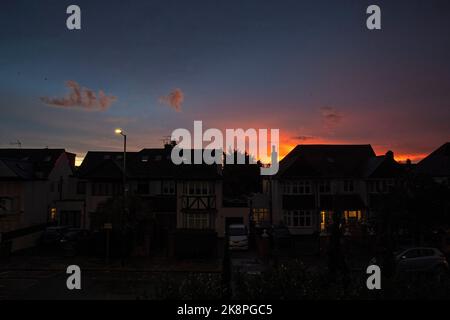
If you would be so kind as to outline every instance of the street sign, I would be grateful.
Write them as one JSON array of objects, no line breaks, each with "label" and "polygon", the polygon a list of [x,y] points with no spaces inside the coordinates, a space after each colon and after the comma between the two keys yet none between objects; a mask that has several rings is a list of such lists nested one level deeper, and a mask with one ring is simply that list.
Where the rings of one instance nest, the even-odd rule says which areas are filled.
[{"label": "street sign", "polygon": [[108,230],[112,229],[112,223],[105,223],[104,225],[104,229],[110,229]]}]

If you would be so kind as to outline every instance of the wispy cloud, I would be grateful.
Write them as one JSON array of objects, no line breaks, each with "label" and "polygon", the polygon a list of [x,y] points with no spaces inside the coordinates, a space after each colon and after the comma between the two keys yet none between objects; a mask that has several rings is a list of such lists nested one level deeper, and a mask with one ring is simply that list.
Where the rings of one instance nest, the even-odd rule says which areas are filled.
[{"label": "wispy cloud", "polygon": [[314,136],[302,135],[297,135],[299,136],[294,136],[293,139],[303,141],[308,141],[316,138]]},{"label": "wispy cloud", "polygon": [[101,90],[97,93],[93,90],[80,86],[77,82],[69,79],[66,83],[66,87],[69,89],[69,93],[65,96],[61,98],[49,97],[41,97],[40,100],[49,106],[65,108],[78,108],[90,111],[104,111],[108,109],[118,98],[114,96],[107,95]]},{"label": "wispy cloud", "polygon": [[326,129],[332,129],[341,122],[343,117],[342,114],[332,107],[323,107],[319,109],[321,114],[323,124]]},{"label": "wispy cloud", "polygon": [[184,94],[181,89],[177,88],[172,91],[166,96],[163,96],[159,98],[159,102],[168,106],[174,109],[178,112],[180,112],[184,101]]}]

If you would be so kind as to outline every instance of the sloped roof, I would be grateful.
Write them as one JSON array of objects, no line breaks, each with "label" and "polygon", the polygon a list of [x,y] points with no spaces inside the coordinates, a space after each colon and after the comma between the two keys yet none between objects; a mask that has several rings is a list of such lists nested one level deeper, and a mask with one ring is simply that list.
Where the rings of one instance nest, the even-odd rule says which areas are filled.
[{"label": "sloped roof", "polygon": [[19,180],[28,180],[33,178],[33,169],[32,165],[28,162],[18,160],[4,159],[0,159],[0,179],[14,180],[18,179]]},{"label": "sloped roof", "polygon": [[405,168],[394,159],[391,157],[385,155],[379,156],[369,158],[364,168],[364,176],[368,178],[395,178],[400,176],[405,173]]},{"label": "sloped roof", "polygon": [[450,142],[447,142],[434,151],[417,164],[416,168],[417,172],[435,177],[450,176]]},{"label": "sloped roof", "polygon": [[[126,169],[127,177],[131,179],[216,179],[220,177],[219,170],[219,166],[202,164],[198,165],[192,164],[175,165],[172,161],[170,155],[172,151],[168,148],[161,148],[157,149],[143,149],[138,152],[127,152],[126,157]],[[111,179],[117,179],[121,177],[123,173],[123,152],[89,151],[78,170],[78,175],[83,178],[92,179],[100,178]]]},{"label": "sloped roof", "polygon": [[4,178],[12,174],[6,168],[13,172],[17,177],[22,179],[43,178],[47,178],[54,167],[56,162],[63,153],[66,153],[72,166],[74,165],[75,155],[71,153],[67,153],[64,149],[46,149],[0,149],[0,159],[2,159],[3,167],[2,173],[0,175],[5,175]]},{"label": "sloped roof", "polygon": [[358,177],[363,175],[365,167],[369,159],[376,156],[370,145],[297,145],[280,163],[280,168],[277,177],[282,178],[309,177]]}]

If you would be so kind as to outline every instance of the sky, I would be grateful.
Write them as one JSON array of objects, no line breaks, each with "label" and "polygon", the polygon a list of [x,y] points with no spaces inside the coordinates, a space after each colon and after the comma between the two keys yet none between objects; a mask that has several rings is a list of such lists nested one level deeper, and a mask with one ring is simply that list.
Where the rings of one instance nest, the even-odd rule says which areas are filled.
[{"label": "sky", "polygon": [[[44,0],[38,1],[2,0],[0,14],[0,148],[17,147],[11,143],[18,141],[26,148],[63,148],[77,154],[79,161],[88,150],[122,150],[122,140],[113,133],[118,126],[127,133],[129,150],[162,146],[162,140],[177,128],[193,129],[193,120],[202,120],[204,128],[280,128],[280,154],[284,155],[297,144],[371,144],[378,155],[392,149],[397,159],[417,161],[450,139],[450,4],[447,0],[413,1],[322,1],[203,0],[155,1]],[[372,4],[380,5],[382,30],[369,31],[366,27],[366,8]],[[81,30],[68,30],[66,9],[71,3],[81,7]]]}]

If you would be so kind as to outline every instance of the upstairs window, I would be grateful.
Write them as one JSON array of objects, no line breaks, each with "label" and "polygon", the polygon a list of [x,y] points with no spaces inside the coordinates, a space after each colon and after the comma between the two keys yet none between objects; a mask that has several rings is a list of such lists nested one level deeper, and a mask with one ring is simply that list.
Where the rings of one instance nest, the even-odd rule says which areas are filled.
[{"label": "upstairs window", "polygon": [[197,196],[202,195],[210,195],[214,194],[214,185],[212,182],[204,181],[190,181],[185,183],[184,188],[184,194],[189,195],[193,195]]},{"label": "upstairs window", "polygon": [[166,180],[167,181],[162,181],[162,186],[161,190],[163,195],[174,195],[175,193],[175,183],[174,181]]},{"label": "upstairs window", "polygon": [[331,182],[329,181],[320,181],[319,184],[319,193],[324,194],[329,194],[331,191]]},{"label": "upstairs window", "polygon": [[354,192],[354,181],[352,180],[344,180],[343,187],[343,191],[349,193]]},{"label": "upstairs window", "polygon": [[302,180],[298,181],[288,181],[283,184],[283,193],[285,194],[292,195],[311,194],[312,192],[311,182],[307,180]]},{"label": "upstairs window", "polygon": [[390,179],[380,179],[378,180],[372,180],[368,181],[368,192],[371,193],[387,193],[392,192],[395,186],[395,184],[394,180]]}]

